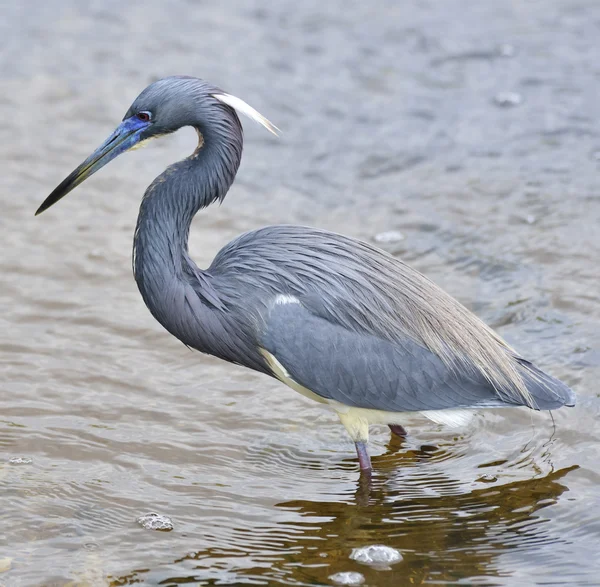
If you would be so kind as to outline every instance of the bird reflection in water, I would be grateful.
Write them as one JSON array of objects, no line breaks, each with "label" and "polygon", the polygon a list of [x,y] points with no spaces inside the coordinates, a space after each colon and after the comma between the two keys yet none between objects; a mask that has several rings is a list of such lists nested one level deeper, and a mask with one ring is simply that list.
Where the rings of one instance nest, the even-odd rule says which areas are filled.
[{"label": "bird reflection in water", "polygon": [[[363,573],[367,585],[396,586],[437,583],[446,584],[477,578],[477,585],[498,585],[497,579],[506,574],[498,558],[513,551],[526,564],[540,544],[557,544],[564,540],[550,529],[539,510],[555,504],[566,489],[561,480],[578,466],[555,470],[533,477],[502,484],[481,472],[468,482],[460,479],[459,472],[463,470],[451,444],[438,447],[427,445],[405,450],[402,439],[397,438],[389,442],[386,453],[375,457],[378,474],[372,477],[364,475],[354,483],[354,490],[348,494],[327,495],[326,499],[292,500],[275,504],[277,523],[232,528],[228,547],[221,544],[190,553],[172,562],[185,574],[161,576],[162,584],[181,584],[197,581],[223,585],[282,583],[289,584],[331,584],[330,575],[350,570]],[[352,549],[380,543],[400,551],[404,560],[385,571],[356,563],[348,558]],[[482,463],[479,468],[489,472],[522,467],[523,461],[509,463]],[[112,586],[142,582],[145,571],[113,579]],[[352,479],[352,464],[350,460],[342,466]],[[456,475],[449,474],[448,461],[452,462]],[[525,448],[526,460],[534,458]],[[282,521],[281,512],[291,515]]]}]

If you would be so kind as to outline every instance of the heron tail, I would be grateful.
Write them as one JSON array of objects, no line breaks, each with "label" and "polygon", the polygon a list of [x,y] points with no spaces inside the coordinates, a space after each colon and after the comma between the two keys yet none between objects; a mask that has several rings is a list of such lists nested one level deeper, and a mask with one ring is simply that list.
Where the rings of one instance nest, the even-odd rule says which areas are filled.
[{"label": "heron tail", "polygon": [[576,397],[574,392],[569,387],[559,380],[545,373],[529,362],[518,357],[517,361],[521,367],[521,374],[525,385],[531,396],[534,409],[541,410],[550,410],[559,408],[563,406],[573,407],[576,402]]}]

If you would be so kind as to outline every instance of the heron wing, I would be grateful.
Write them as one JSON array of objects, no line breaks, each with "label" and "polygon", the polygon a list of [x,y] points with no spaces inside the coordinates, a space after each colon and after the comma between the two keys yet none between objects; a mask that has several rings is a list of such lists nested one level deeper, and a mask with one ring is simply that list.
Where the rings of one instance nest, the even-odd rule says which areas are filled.
[{"label": "heron wing", "polygon": [[268,314],[260,343],[262,347],[276,359],[294,382],[324,398],[337,401],[348,406],[396,412],[434,410],[464,407],[495,407],[508,405],[496,393],[493,387],[475,370],[469,373],[459,372],[449,367],[436,355],[408,338],[394,343],[381,338],[352,331],[312,313],[299,303],[275,303]]},{"label": "heron wing", "polygon": [[[393,410],[433,410],[447,407],[525,405],[540,409],[550,409],[574,403],[574,393],[564,385],[523,360],[495,333],[464,307],[421,274],[395,258],[365,243],[330,232],[298,226],[281,225],[268,227],[242,235],[219,252],[208,271],[240,324],[245,323],[263,345],[294,376],[297,382],[319,395],[353,405]],[[294,297],[300,303],[271,304],[281,294]]]}]

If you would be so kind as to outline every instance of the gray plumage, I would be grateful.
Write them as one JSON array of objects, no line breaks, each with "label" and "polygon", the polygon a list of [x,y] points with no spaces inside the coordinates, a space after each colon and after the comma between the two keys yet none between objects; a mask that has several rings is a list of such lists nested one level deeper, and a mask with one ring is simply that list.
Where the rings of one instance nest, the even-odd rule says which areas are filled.
[{"label": "gray plumage", "polygon": [[[133,103],[121,124],[131,133],[122,141],[138,142],[174,131],[183,126],[195,126],[200,137],[199,146],[190,157],[167,168],[148,188],[142,201],[134,241],[134,274],[146,305],[161,324],[189,347],[282,379],[265,357],[274,356],[292,381],[322,398],[352,407],[395,412],[524,405],[537,409],[551,409],[574,404],[574,393],[561,382],[545,374],[522,358],[485,324],[421,274],[375,247],[342,235],[301,226],[271,226],[242,235],[223,248],[206,271],[198,268],[187,254],[189,228],[196,211],[224,198],[239,167],[243,144],[242,127],[228,94],[196,78],[174,77],[161,80],[147,87]],[[94,155],[51,194],[39,211],[51,205],[81,181],[82,169]],[[147,112],[152,120],[138,130]]]}]

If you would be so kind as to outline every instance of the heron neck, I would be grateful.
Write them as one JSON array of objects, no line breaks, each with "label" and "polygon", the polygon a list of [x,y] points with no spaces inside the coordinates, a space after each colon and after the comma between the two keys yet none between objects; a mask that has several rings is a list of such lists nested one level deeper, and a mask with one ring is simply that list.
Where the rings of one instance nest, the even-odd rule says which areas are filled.
[{"label": "heron neck", "polygon": [[215,136],[205,137],[199,131],[200,143],[193,155],[168,167],[147,189],[141,204],[134,241],[134,274],[144,298],[150,282],[163,282],[166,286],[169,277],[183,278],[186,273],[200,271],[188,257],[188,239],[191,222],[198,211],[214,202],[223,200],[233,181],[240,163],[242,146],[240,132],[239,141],[228,140],[224,137]]}]

